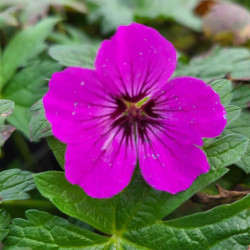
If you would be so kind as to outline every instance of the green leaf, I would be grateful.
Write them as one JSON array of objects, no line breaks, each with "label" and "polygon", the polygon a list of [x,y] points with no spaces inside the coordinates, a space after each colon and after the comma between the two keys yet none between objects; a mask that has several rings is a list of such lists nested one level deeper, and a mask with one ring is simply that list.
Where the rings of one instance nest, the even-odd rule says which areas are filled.
[{"label": "green leaf", "polygon": [[28,139],[29,132],[28,129],[29,127],[29,123],[32,117],[30,112],[28,108],[22,106],[16,105],[14,110],[13,115],[12,115],[7,119],[8,123],[12,124],[17,126],[17,129],[24,133]]},{"label": "green leaf", "polygon": [[205,57],[201,56],[193,58],[187,65],[179,63],[178,67],[173,76],[180,76],[187,75],[197,77],[202,79],[207,82],[213,80],[223,78],[229,73],[231,78],[239,80],[244,79],[250,79],[250,70],[249,72],[250,64],[250,50],[245,48],[236,47],[230,48],[224,48],[216,47],[210,54]]},{"label": "green leaf", "polygon": [[197,192],[201,190],[205,187],[218,179],[225,174],[229,170],[223,168],[210,171],[206,174],[199,176],[187,190],[174,195],[172,195],[166,192],[161,192],[151,188],[147,185],[140,175],[135,177],[134,180],[126,190],[119,195],[115,197],[117,199],[115,213],[116,223],[116,227],[115,231],[119,232],[128,229],[132,229],[141,227],[141,226],[153,223],[165,217],[171,213],[182,204],[191,197]]},{"label": "green leaf", "polygon": [[107,33],[117,29],[117,27],[121,25],[127,25],[133,22],[133,17],[132,12],[128,7],[125,2],[126,1],[114,0],[110,0],[103,2],[104,1],[92,0],[88,0],[87,3],[89,5],[89,9],[91,9],[91,11],[89,15],[88,14],[88,18],[90,22],[95,22],[100,20],[101,18],[101,28],[103,33]]},{"label": "green leaf", "polygon": [[135,8],[134,13],[135,17],[154,19],[159,18],[163,18],[173,20],[178,23],[185,26],[197,31],[201,31],[201,19],[196,16],[193,11],[198,2],[197,0],[188,0],[190,1],[182,0],[174,0],[176,1],[168,0],[153,0],[155,1],[147,0],[139,0],[135,2],[137,3],[137,8]]},{"label": "green leaf", "polygon": [[19,169],[10,169],[12,170],[7,170],[0,172],[0,204],[5,201],[14,200],[20,200],[27,199],[30,197],[27,193],[27,191],[31,190],[35,187],[31,173],[27,171],[22,171]]},{"label": "green leaf", "polygon": [[[35,25],[33,24],[37,22],[37,20],[44,18],[48,13],[49,9],[54,7],[57,6],[61,11],[65,13],[68,9],[82,13],[86,13],[86,7],[84,2],[80,2],[76,0],[45,0],[41,1],[25,0],[1,0],[0,5],[0,10],[4,7],[10,7],[10,11],[15,12],[11,15],[16,16],[18,16],[18,20],[19,22],[16,21],[16,25],[17,27],[19,23],[22,26]],[[1,22],[1,17],[0,20]]]},{"label": "green leaf", "polygon": [[0,99],[0,125],[2,125],[7,117],[12,114],[12,111],[13,113],[15,103],[12,101],[8,100]]},{"label": "green leaf", "polygon": [[34,104],[31,108],[31,111],[34,112],[34,113],[31,119],[29,127],[30,140],[32,141],[40,139],[52,135],[51,132],[51,126],[49,122],[47,120],[45,116],[45,113],[42,100],[39,100],[38,102]]},{"label": "green leaf", "polygon": [[[194,194],[219,178],[224,175],[227,171],[224,167],[233,163],[239,159],[246,149],[248,139],[241,135],[228,135],[209,144],[204,147],[211,165],[210,171],[206,174],[201,175],[192,185],[189,189],[183,192],[173,195],[165,192],[161,192],[151,188],[145,183],[140,174],[135,174],[131,184],[122,192],[116,196],[110,199],[94,199],[86,195],[82,189],[77,185],[70,184],[65,178],[63,172],[48,172],[35,175],[35,180],[37,187],[42,195],[49,199],[63,212],[71,216],[84,221],[101,231],[108,233],[112,233],[134,228],[153,223],[158,220],[168,215]],[[59,154],[63,160],[64,149]]]},{"label": "green leaf", "polygon": [[[42,212],[34,210],[30,210],[26,212],[27,220],[21,219],[13,219],[13,225],[8,226],[10,231],[4,243],[7,248],[12,246],[25,247],[32,247],[32,249],[39,249],[44,248],[48,249],[69,248],[83,248],[88,246],[92,248],[103,249],[111,248],[120,249],[196,249],[207,249],[220,247],[227,250],[230,245],[238,249],[244,249],[249,244],[250,230],[249,220],[250,218],[250,195],[241,200],[230,205],[223,205],[202,213],[167,221],[159,221],[145,225],[141,225],[135,229],[124,229],[120,231],[116,231],[111,237],[104,237],[71,224],[67,221],[61,218]],[[147,218],[147,213],[143,215]]]},{"label": "green leaf", "polygon": [[49,49],[49,55],[54,59],[64,66],[78,66],[86,68],[94,68],[94,63],[97,51],[99,44],[95,45],[97,46],[89,45],[60,45],[54,46]]},{"label": "green leaf", "polygon": [[9,223],[11,219],[9,214],[3,209],[0,209],[0,230],[5,228]]},{"label": "green leaf", "polygon": [[64,168],[65,161],[64,157],[66,149],[66,145],[62,143],[56,139],[52,136],[51,136],[47,138],[47,141],[49,146],[53,152],[54,155],[61,167]]},{"label": "green leaf", "polygon": [[45,60],[41,61],[39,60],[34,61],[14,76],[5,88],[3,92],[3,96],[4,96],[11,100],[14,100],[16,104],[20,106],[29,107],[33,104],[45,94],[47,90],[47,83],[52,73],[61,69],[55,62],[49,60]]},{"label": "green leaf", "polygon": [[53,40],[56,44],[65,45],[76,45],[89,44],[87,45],[94,44],[100,44],[101,41],[97,40],[97,38],[92,38],[82,30],[66,23],[64,23],[64,33],[60,32],[62,31],[57,31],[53,32],[50,36],[50,40]]},{"label": "green leaf", "polygon": [[229,104],[231,100],[232,96],[232,85],[231,81],[223,79],[219,80],[216,80],[214,81],[210,84],[214,91],[219,94],[221,103],[224,105]]},{"label": "green leaf", "polygon": [[249,140],[245,136],[237,134],[233,134],[235,135],[228,135],[224,137],[220,138],[214,142],[208,145],[205,145],[203,148],[205,151],[209,160],[211,168],[219,168],[227,166],[232,164],[238,161],[242,155],[243,155],[247,148]]},{"label": "green leaf", "polygon": [[[33,58],[41,52],[45,47],[44,41],[51,32],[54,26],[58,22],[59,18],[48,18],[43,20],[36,25],[32,27],[26,29],[17,34],[9,43],[3,53],[2,60],[2,69],[3,85],[7,83],[18,67],[25,63],[30,59]],[[0,85],[0,89],[4,86]]]},{"label": "green leaf", "polygon": [[51,171],[46,173],[36,174],[34,177],[35,182],[40,191],[42,195],[49,199],[62,211],[67,214],[71,216],[87,222],[91,225],[104,232],[111,233],[113,228],[113,209],[110,205],[109,200],[105,199],[94,199],[86,195],[80,187],[75,185],[70,184],[65,178],[63,172],[57,172]]},{"label": "green leaf", "polygon": [[16,9],[12,8],[7,8],[3,11],[1,8],[0,15],[0,29],[1,29],[6,26],[18,26],[18,22],[16,17],[14,16],[15,14]]},{"label": "green leaf", "polygon": [[[250,141],[250,113],[245,111],[246,112],[242,112],[239,118],[229,125],[224,132],[226,134],[232,133],[241,134],[248,138]],[[246,150],[244,155],[241,158],[236,164],[241,168],[247,173],[250,173],[250,144],[248,144],[247,150]]]},{"label": "green leaf", "polygon": [[14,109],[14,102],[13,102],[9,100],[0,99],[0,155],[1,153],[1,148],[5,142],[11,135],[15,129],[15,128],[9,125],[4,125],[4,122],[7,117],[11,115]]},{"label": "green leaf", "polygon": [[6,229],[6,228],[10,222],[11,218],[9,214],[4,210],[0,208],[0,244],[4,238],[5,238],[8,233],[8,229]]},{"label": "green leaf", "polygon": [[143,227],[139,229],[129,231],[124,233],[122,237],[141,246],[151,249],[213,249],[245,249],[249,246],[250,232],[250,227],[249,223],[250,215],[250,196],[248,196],[243,199],[230,205],[225,205],[217,207],[206,212],[196,214],[173,220],[162,222],[163,221]]},{"label": "green leaf", "polygon": [[250,86],[246,84],[245,85],[241,85],[234,87],[233,94],[233,98],[231,103],[238,106],[242,108],[246,108],[250,107]]},{"label": "green leaf", "polygon": [[46,78],[48,80],[53,72],[57,71],[61,68],[57,63],[47,60],[42,61],[35,61],[22,70],[13,77],[8,84],[4,89],[2,95],[6,98],[15,101],[15,109],[12,116],[8,118],[8,121],[18,129],[22,131],[29,138],[29,125],[32,115],[30,108],[33,104],[39,100],[46,93],[47,89],[47,83]]},{"label": "green leaf", "polygon": [[66,180],[63,172],[47,172],[35,175],[34,178],[37,187],[43,196],[49,199],[63,212],[71,216],[84,221],[101,231],[108,233],[112,233],[127,228],[135,228],[142,225],[152,223],[164,217],[173,211],[185,201],[190,198],[193,194],[202,189],[207,185],[219,178],[228,171],[225,169],[217,169],[199,177],[187,191],[174,195],[165,192],[161,192],[151,188],[146,184],[140,175],[135,175],[134,179],[128,188],[113,198],[109,199],[95,199],[87,196],[81,188],[77,185],[72,185]]},{"label": "green leaf", "polygon": [[59,217],[51,215],[47,213],[35,210],[30,210],[26,212],[26,216],[28,220],[20,219],[14,219],[13,224],[9,226],[9,233],[8,237],[4,241],[5,248],[9,249],[9,248],[13,247],[17,248],[27,247],[31,249],[84,249],[82,248],[91,249],[110,249],[113,244],[108,237],[105,237],[86,230],[74,225]]},{"label": "green leaf", "polygon": [[241,112],[241,108],[237,106],[232,105],[229,105],[225,106],[225,107],[227,115],[226,118],[227,116],[227,125],[228,125],[234,121],[239,118]]},{"label": "green leaf", "polygon": [[127,25],[139,18],[139,20],[144,19],[157,19],[159,18],[167,20],[174,20],[174,21],[192,29],[192,30],[201,31],[201,20],[194,14],[193,10],[199,0],[174,0],[176,1],[168,0],[153,0],[155,1],[147,0],[124,1],[120,0],[108,0],[104,2],[97,0],[88,0],[87,2],[88,8],[90,11],[88,18],[90,22],[96,22],[101,20],[101,29],[103,33],[107,33],[116,30],[117,27],[121,25]]}]

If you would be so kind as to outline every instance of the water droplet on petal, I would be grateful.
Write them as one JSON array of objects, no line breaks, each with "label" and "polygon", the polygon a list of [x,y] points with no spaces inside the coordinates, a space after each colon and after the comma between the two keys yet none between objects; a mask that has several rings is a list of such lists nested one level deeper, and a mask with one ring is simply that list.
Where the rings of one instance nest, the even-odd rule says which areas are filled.
[{"label": "water droplet on petal", "polygon": [[75,115],[77,113],[74,111],[73,110],[72,115]]},{"label": "water droplet on petal", "polygon": [[143,55],[143,53],[141,52],[139,52],[139,55]]},{"label": "water droplet on petal", "polygon": [[85,85],[85,82],[83,81],[81,81],[80,85],[83,86]]}]

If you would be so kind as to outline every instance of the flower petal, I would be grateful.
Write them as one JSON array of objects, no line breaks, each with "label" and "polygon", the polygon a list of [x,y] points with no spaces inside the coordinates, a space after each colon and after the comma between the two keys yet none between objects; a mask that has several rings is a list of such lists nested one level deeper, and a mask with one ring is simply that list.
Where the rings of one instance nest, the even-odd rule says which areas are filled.
[{"label": "flower petal", "polygon": [[107,88],[109,88],[114,93],[120,93],[129,100],[136,101],[145,95],[162,86],[172,74],[176,66],[176,52],[172,44],[168,41],[155,30],[149,27],[137,23],[133,23],[128,26],[120,26],[114,36],[109,40],[104,41],[101,45],[96,59],[95,66],[99,76],[102,76],[102,80]]},{"label": "flower petal", "polygon": [[164,117],[169,125],[182,127],[186,127],[186,133],[189,133],[188,128],[192,128],[196,130],[201,137],[214,137],[220,135],[226,125],[226,117],[225,119],[226,112],[224,107],[220,102],[220,97],[211,87],[201,80],[191,77],[180,77],[173,79],[166,84],[160,94],[158,93],[153,97],[156,101],[156,105],[159,112],[164,114]]},{"label": "flower petal", "polygon": [[136,165],[136,151],[133,145],[124,145],[121,134],[111,133],[109,136],[101,137],[98,132],[94,132],[90,133],[86,131],[85,139],[80,145],[70,144],[67,147],[65,159],[66,159],[65,168],[67,180],[73,184],[77,184],[90,196],[96,198],[109,198],[123,190],[129,183]]},{"label": "flower petal", "polygon": [[109,119],[109,114],[114,112],[116,107],[108,93],[102,87],[98,79],[97,79],[95,71],[82,69],[83,68],[70,67],[61,72],[54,73],[49,83],[49,90],[43,99],[46,117],[52,126],[52,131],[53,135],[63,142],[66,143],[77,143],[83,139],[85,131],[90,126],[97,126],[108,127]]},{"label": "flower petal", "polygon": [[209,168],[205,153],[194,145],[182,143],[174,138],[168,137],[167,133],[162,133],[154,130],[148,137],[151,138],[150,142],[146,143],[139,142],[138,148],[139,154],[139,163],[144,179],[154,188],[162,191],[166,191],[173,194],[187,189],[200,174],[208,172]]}]

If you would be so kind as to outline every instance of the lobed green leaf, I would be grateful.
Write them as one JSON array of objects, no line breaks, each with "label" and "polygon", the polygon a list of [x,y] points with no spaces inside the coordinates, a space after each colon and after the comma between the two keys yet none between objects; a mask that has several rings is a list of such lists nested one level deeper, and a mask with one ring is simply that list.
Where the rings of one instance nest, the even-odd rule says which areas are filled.
[{"label": "lobed green leaf", "polygon": [[[227,126],[226,130],[223,132],[226,134],[234,133],[243,135],[250,140],[250,116],[249,112],[243,111],[245,112],[242,112],[239,118]],[[243,154],[241,158],[236,164],[241,168],[247,173],[250,173],[250,144],[248,144],[248,146],[245,152],[245,154]]]},{"label": "lobed green leaf", "polygon": [[95,45],[88,45],[90,44],[84,45],[79,45],[75,44],[73,45],[58,45],[54,46],[49,49],[49,55],[59,63],[64,66],[77,66],[87,68],[94,68],[94,63],[97,51],[99,44]]},{"label": "lobed green leaf", "polygon": [[239,118],[241,112],[241,108],[237,106],[231,105],[226,105],[225,107],[226,111],[227,125],[227,126],[234,121]]},{"label": "lobed green leaf", "polygon": [[207,82],[213,80],[223,78],[228,74],[230,74],[230,78],[240,80],[250,79],[250,74],[249,70],[250,66],[250,53],[249,49],[241,47],[224,48],[217,47],[211,51],[211,53],[206,56],[201,56],[193,58],[187,65],[183,64],[180,64],[174,74],[174,76],[180,76],[187,75],[197,77],[202,79]]},{"label": "lobed green leaf", "polygon": [[223,167],[228,166],[238,161],[245,152],[247,148],[249,140],[249,139],[242,135],[236,134],[231,134],[233,135],[228,135],[221,138],[208,145],[205,145],[203,148],[205,151],[209,160],[211,168],[219,168]]},{"label": "lobed green leaf", "polygon": [[232,101],[231,103],[238,106],[242,108],[248,108],[250,105],[250,87],[247,83],[246,85],[240,85],[238,86],[236,85],[233,90],[233,96]]},{"label": "lobed green leaf", "polygon": [[64,168],[65,161],[64,157],[66,149],[66,145],[62,143],[52,136],[51,136],[47,138],[47,141],[50,148],[52,150],[55,157],[62,168]]},{"label": "lobed green leaf", "polygon": [[214,91],[219,94],[221,103],[224,105],[225,105],[229,104],[232,98],[232,85],[231,81],[224,79],[220,79],[222,80],[216,80],[212,82],[210,84]]},{"label": "lobed green leaf", "polygon": [[72,224],[67,221],[66,220],[56,216],[53,216],[47,213],[34,210],[30,210],[26,212],[26,216],[28,220],[20,219],[14,219],[13,224],[9,226],[9,234],[7,238],[4,242],[5,249],[12,249],[12,247],[19,248],[28,247],[32,249],[84,249],[108,249],[112,244],[107,237],[102,236],[86,230]]},{"label": "lobed green leaf", "polygon": [[[18,67],[26,63],[29,59],[33,58],[39,54],[45,47],[44,41],[51,32],[54,26],[58,22],[59,18],[48,18],[43,20],[36,25],[32,27],[26,29],[17,34],[9,43],[3,53],[2,60],[2,75],[3,81],[2,85],[5,85],[10,79]],[[0,86],[0,90],[1,88],[4,86]]]},{"label": "lobed green leaf", "polygon": [[45,116],[45,113],[42,100],[40,100],[37,102],[32,106],[30,110],[34,113],[31,119],[29,126],[29,136],[31,141],[37,140],[46,137],[51,136],[51,126],[49,122],[47,120]]},{"label": "lobed green leaf", "polygon": [[46,213],[34,210],[30,210],[26,212],[27,220],[21,219],[14,219],[12,225],[9,225],[9,234],[4,241],[5,249],[11,249],[11,247],[30,247],[33,249],[39,249],[43,248],[50,249],[61,249],[66,248],[71,249],[75,248],[82,249],[162,249],[170,248],[168,249],[226,249],[230,246],[236,249],[246,249],[249,243],[250,231],[250,195],[241,200],[229,205],[223,205],[210,210],[206,212],[199,213],[172,220],[164,221],[159,221],[139,227],[135,229],[127,229],[120,231],[116,231],[113,235],[104,237],[74,225],[63,219]]},{"label": "lobed green leaf", "polygon": [[7,117],[12,114],[12,111],[13,113],[15,103],[14,102],[10,100],[0,99],[0,125],[2,125]]},{"label": "lobed green leaf", "polygon": [[136,174],[130,186],[118,195],[110,199],[95,199],[87,196],[81,188],[77,185],[72,185],[66,180],[63,172],[47,172],[35,175],[34,177],[37,187],[43,196],[51,200],[60,210],[69,215],[84,221],[98,229],[106,233],[112,233],[123,230],[127,228],[135,228],[139,226],[151,223],[166,216],[188,199],[195,193],[200,190],[226,173],[227,169],[218,169],[201,176],[197,179],[189,189],[176,195],[172,195],[168,193],[158,191],[149,187],[144,181],[141,176]]},{"label": "lobed green leaf", "polygon": [[0,155],[1,153],[1,148],[7,139],[8,139],[15,129],[13,126],[8,125],[4,125],[4,123],[7,117],[11,115],[14,109],[14,102],[10,101],[11,100],[0,99]]},{"label": "lobed green leaf", "polygon": [[7,170],[0,172],[0,203],[5,201],[14,200],[21,200],[29,198],[27,191],[31,190],[35,187],[33,179],[31,173],[27,171],[23,171],[19,169],[9,169],[11,170]]},{"label": "lobed green leaf", "polygon": [[5,238],[8,233],[8,229],[6,229],[6,228],[10,222],[11,220],[11,219],[10,215],[7,213],[8,212],[0,208],[0,244],[4,238]]},{"label": "lobed green leaf", "polygon": [[48,80],[53,72],[57,71],[61,68],[57,63],[46,60],[41,61],[37,60],[30,64],[14,76],[9,82],[6,86],[3,91],[3,96],[15,102],[15,109],[12,116],[8,117],[8,121],[18,129],[22,131],[29,138],[29,124],[32,117],[32,113],[30,111],[30,107],[42,97],[46,93],[47,89],[47,83],[46,78]]},{"label": "lobed green leaf", "polygon": [[196,214],[173,220],[152,224],[139,229],[129,231],[124,233],[123,237],[130,241],[134,242],[138,245],[152,249],[178,249],[245,249],[249,246],[250,232],[250,195],[241,200],[230,205],[225,205],[217,207],[206,212]]}]

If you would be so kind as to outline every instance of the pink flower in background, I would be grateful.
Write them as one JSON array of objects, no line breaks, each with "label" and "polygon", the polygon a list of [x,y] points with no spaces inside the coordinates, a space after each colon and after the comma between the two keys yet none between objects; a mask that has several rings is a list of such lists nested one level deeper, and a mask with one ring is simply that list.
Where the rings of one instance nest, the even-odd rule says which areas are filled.
[{"label": "pink flower in background", "polygon": [[65,169],[67,180],[73,184],[78,184],[88,195],[98,198],[106,198],[117,194],[129,184],[137,161],[143,176],[147,183],[156,189],[169,192],[173,194],[188,188],[199,175],[208,171],[209,167],[205,154],[198,146],[203,146],[202,137],[214,137],[219,135],[226,125],[225,110],[221,104],[219,96],[202,80],[191,77],[180,77],[169,80],[176,66],[176,52],[172,44],[159,34],[156,30],[139,24],[134,23],[128,26],[120,26],[111,40],[107,40],[102,43],[95,62],[95,70],[85,69],[78,67],[70,67],[61,72],[54,73],[49,84],[49,90],[43,99],[46,116],[52,126],[52,132],[55,137],[67,144]]}]

